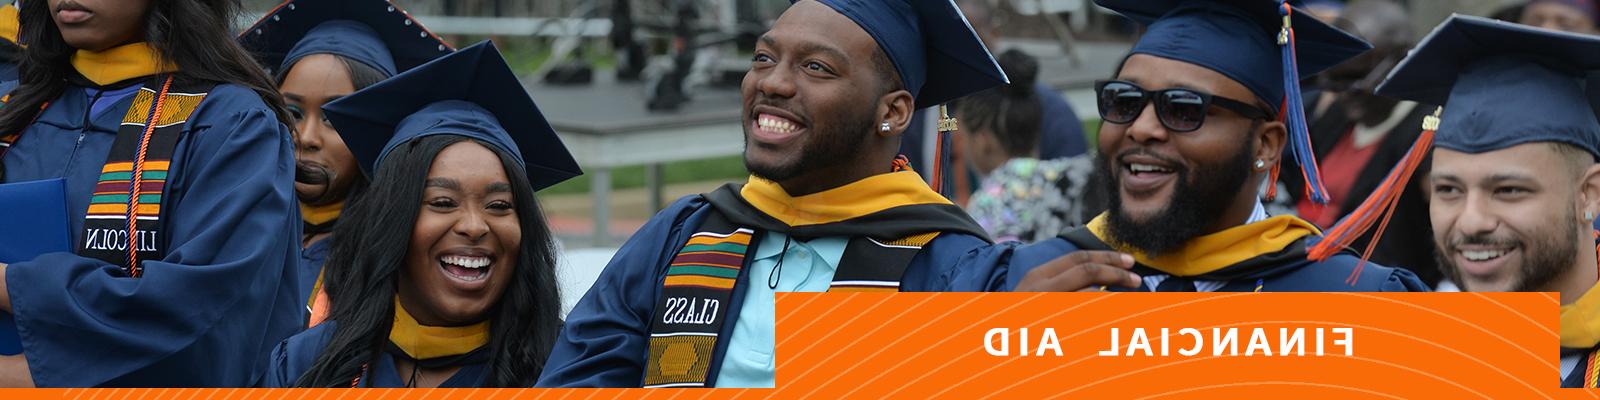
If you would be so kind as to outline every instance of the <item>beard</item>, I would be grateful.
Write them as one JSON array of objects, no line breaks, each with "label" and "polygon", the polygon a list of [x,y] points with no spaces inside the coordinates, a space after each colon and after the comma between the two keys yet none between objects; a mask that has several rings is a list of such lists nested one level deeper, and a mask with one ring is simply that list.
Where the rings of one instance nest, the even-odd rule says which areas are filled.
[{"label": "beard", "polygon": [[1244,140],[1244,146],[1220,165],[1201,165],[1194,171],[1174,162],[1175,186],[1168,205],[1144,221],[1137,221],[1125,214],[1120,200],[1121,175],[1115,172],[1121,169],[1120,157],[1137,151],[1125,151],[1116,158],[1108,158],[1096,154],[1096,181],[1103,182],[1109,208],[1107,226],[1110,234],[1118,244],[1126,245],[1153,257],[1178,249],[1190,240],[1201,235],[1208,227],[1213,226],[1223,211],[1234,201],[1237,194],[1245,189],[1253,151],[1251,143]]},{"label": "beard", "polygon": [[1542,291],[1562,275],[1574,266],[1573,261],[1581,249],[1574,247],[1570,236],[1575,232],[1581,232],[1584,225],[1576,217],[1576,212],[1569,208],[1560,222],[1539,225],[1551,228],[1533,232],[1528,235],[1530,240],[1520,241],[1516,238],[1489,234],[1462,236],[1452,234],[1448,246],[1436,242],[1436,260],[1450,280],[1467,292],[1478,291],[1462,278],[1462,274],[1452,255],[1456,246],[1469,245],[1483,245],[1507,248],[1520,245],[1521,250],[1518,269],[1509,288],[1513,292],[1529,292]]},{"label": "beard", "polygon": [[[809,129],[808,137],[802,138],[799,154],[779,162],[767,164],[752,161],[748,154],[744,158],[745,167],[755,176],[774,182],[780,182],[796,178],[808,172],[824,170],[830,165],[859,159],[859,153],[866,150],[864,145],[869,135],[874,131],[875,119],[872,113],[876,107],[847,107],[846,110],[861,110],[841,115],[832,121],[816,120]],[[750,145],[746,131],[745,143],[747,150]]]}]

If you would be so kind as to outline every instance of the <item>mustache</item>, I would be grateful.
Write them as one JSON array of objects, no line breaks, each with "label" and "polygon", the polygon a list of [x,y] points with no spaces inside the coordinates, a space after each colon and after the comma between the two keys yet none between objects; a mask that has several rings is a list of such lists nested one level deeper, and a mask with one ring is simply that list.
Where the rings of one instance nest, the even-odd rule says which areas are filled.
[{"label": "mustache", "polygon": [[[1189,171],[1184,163],[1178,160],[1155,153],[1146,148],[1140,147],[1124,150],[1120,152],[1113,158],[1117,164],[1127,164],[1126,158],[1137,155],[1156,159],[1167,165],[1165,167],[1171,169],[1174,173],[1185,174]],[[1117,167],[1116,163],[1108,166],[1113,170]]]},{"label": "mustache", "polygon": [[1513,247],[1521,243],[1514,238],[1501,237],[1490,234],[1474,234],[1472,235],[1455,235],[1450,239],[1449,244],[1452,249],[1467,245],[1475,245],[1499,247]]}]

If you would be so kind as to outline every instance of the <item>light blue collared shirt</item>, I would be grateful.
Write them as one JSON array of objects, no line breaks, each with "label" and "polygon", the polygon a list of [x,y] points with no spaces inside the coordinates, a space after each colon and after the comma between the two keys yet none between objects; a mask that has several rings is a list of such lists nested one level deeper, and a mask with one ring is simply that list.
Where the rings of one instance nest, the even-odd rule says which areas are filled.
[{"label": "light blue collared shirt", "polygon": [[[739,316],[735,323],[717,380],[716,387],[737,387],[770,388],[775,385],[774,335],[775,327],[774,292],[823,292],[828,290],[835,274],[836,269],[848,242],[848,238],[832,237],[815,239],[808,242],[789,240],[787,252],[783,252],[787,235],[769,231],[755,248],[744,281],[740,283],[746,290]],[[775,271],[781,254],[782,263],[781,271]],[[778,276],[773,281],[774,271]]]}]

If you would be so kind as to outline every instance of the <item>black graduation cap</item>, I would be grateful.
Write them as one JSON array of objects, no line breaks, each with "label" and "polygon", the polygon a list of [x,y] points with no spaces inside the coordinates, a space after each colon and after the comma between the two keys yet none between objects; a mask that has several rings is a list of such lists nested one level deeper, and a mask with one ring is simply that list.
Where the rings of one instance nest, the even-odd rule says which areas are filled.
[{"label": "black graduation cap", "polygon": [[1371,45],[1352,35],[1320,21],[1282,1],[1266,0],[1095,0],[1096,4],[1110,9],[1148,27],[1129,54],[1143,54],[1195,64],[1220,73],[1248,88],[1260,99],[1281,112],[1289,129],[1290,147],[1306,179],[1309,198],[1319,204],[1326,203],[1326,197],[1310,142],[1299,86],[1300,79],[1317,73],[1369,50]]},{"label": "black graduation cap", "polygon": [[240,33],[239,41],[265,65],[278,73],[303,57],[314,54],[335,54],[355,60],[391,76],[453,51],[453,47],[429,31],[402,9],[387,0],[287,0],[269,12],[251,27]]},{"label": "black graduation cap", "polygon": [[492,42],[484,41],[405,72],[323,106],[325,113],[357,159],[362,170],[370,176],[385,156],[395,147],[417,138],[433,135],[461,135],[492,144],[513,157],[518,164],[525,167],[536,191],[582,174],[580,168]]},{"label": "black graduation cap", "polygon": [[1533,142],[1559,142],[1579,147],[1600,158],[1600,125],[1585,92],[1588,72],[1600,69],[1600,37],[1555,31],[1472,16],[1453,15],[1421,41],[1375,91],[1381,95],[1443,106],[1436,141],[1438,147],[1469,153],[1482,153]]},{"label": "black graduation cap", "polygon": [[942,104],[963,96],[1007,83],[1008,79],[953,0],[817,0],[853,21],[872,36],[895,67],[904,85],[914,98],[916,108],[922,108]]}]

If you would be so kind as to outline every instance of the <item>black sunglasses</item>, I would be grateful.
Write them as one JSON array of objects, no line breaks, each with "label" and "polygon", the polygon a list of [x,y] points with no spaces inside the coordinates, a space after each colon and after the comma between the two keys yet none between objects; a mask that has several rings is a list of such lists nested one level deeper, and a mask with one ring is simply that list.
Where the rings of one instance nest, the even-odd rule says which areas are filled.
[{"label": "black sunglasses", "polygon": [[1271,114],[1260,108],[1240,101],[1189,89],[1175,88],[1154,91],[1146,90],[1131,82],[1115,80],[1096,81],[1097,102],[1099,113],[1103,121],[1116,124],[1127,124],[1136,120],[1153,98],[1157,117],[1164,127],[1175,132],[1191,132],[1199,129],[1206,118],[1208,106],[1215,105],[1251,119],[1272,120]]}]

